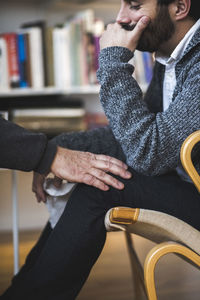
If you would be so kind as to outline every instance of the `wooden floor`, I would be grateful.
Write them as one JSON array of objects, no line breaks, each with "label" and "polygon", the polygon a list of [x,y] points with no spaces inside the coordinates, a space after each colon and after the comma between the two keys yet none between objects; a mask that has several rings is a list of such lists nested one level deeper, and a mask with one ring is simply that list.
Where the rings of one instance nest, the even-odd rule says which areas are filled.
[{"label": "wooden floor", "polygon": [[[141,300],[133,298],[133,291],[131,277],[131,273],[128,256],[126,249],[125,238],[123,232],[114,232],[108,234],[106,245],[99,259],[93,269],[88,280],[76,300],[134,300]],[[200,271],[195,268],[174,255],[169,255],[163,258],[156,268],[156,277],[158,296],[159,300],[200,300]],[[9,284],[13,270],[13,259],[12,238],[11,234],[0,233],[0,294],[4,291]],[[33,245],[40,233],[29,231],[20,233],[20,264],[22,264],[28,252]],[[135,245],[142,262],[146,253],[154,244],[134,235]]]}]

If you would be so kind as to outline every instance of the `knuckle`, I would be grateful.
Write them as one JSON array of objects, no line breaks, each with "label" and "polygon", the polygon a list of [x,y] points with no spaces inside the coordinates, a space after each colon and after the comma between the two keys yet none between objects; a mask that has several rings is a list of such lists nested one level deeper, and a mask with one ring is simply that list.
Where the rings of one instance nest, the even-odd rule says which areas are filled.
[{"label": "knuckle", "polygon": [[95,183],[95,177],[91,176],[89,180],[89,184],[92,185],[96,184]]},{"label": "knuckle", "polygon": [[95,159],[95,155],[93,153],[87,152],[86,153],[86,159],[90,161]]},{"label": "knuckle", "polygon": [[106,174],[105,173],[105,172],[101,170],[97,170],[96,173],[99,178],[104,178]]},{"label": "knuckle", "polygon": [[88,184],[89,185],[94,185],[95,179],[95,177],[91,175],[88,175],[84,177],[84,183]]},{"label": "knuckle", "polygon": [[111,160],[109,160],[105,162],[107,170],[111,170],[113,167],[113,162],[112,164]]},{"label": "knuckle", "polygon": [[113,177],[112,176],[112,180],[113,184],[118,185],[119,181]]}]

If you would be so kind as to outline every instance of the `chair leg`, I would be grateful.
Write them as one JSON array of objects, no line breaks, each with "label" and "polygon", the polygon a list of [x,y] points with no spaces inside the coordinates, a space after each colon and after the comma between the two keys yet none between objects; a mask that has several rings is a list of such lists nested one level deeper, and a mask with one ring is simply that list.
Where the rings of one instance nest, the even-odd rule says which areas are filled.
[{"label": "chair leg", "polygon": [[154,273],[155,267],[159,259],[163,256],[169,253],[176,253],[181,255],[187,258],[192,261],[192,262],[198,266],[200,266],[200,256],[185,246],[172,242],[165,242],[158,245],[151,249],[147,256],[145,260],[144,269],[144,277],[148,298],[150,300],[157,300],[156,290],[155,285],[155,278]]},{"label": "chair leg", "polygon": [[133,281],[134,292],[135,298],[137,300],[142,299],[142,298],[145,294],[145,299],[147,299],[146,288],[145,289],[144,278],[144,271],[142,266],[137,255],[136,250],[135,252],[133,241],[129,232],[125,231],[125,234],[128,251],[131,264],[131,268]]}]

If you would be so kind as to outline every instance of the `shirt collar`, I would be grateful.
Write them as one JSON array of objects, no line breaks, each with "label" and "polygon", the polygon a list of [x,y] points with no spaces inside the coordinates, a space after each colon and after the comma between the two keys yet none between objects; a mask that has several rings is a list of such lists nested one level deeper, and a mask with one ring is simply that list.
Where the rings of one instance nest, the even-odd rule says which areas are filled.
[{"label": "shirt collar", "polygon": [[174,63],[179,60],[180,60],[183,55],[186,48],[193,36],[197,29],[200,25],[200,19],[198,19],[198,20],[190,29],[179,43],[170,56],[171,57],[166,57],[162,56],[158,51],[155,55],[155,59],[160,63],[164,65]]}]

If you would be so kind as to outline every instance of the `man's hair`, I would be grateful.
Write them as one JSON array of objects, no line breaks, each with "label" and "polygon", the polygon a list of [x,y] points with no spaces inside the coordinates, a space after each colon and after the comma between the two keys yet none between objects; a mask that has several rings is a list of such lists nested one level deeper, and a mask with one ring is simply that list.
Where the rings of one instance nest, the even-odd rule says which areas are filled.
[{"label": "man's hair", "polygon": [[[194,19],[196,21],[200,18],[199,7],[198,9],[199,4],[199,0],[191,0],[191,7],[188,15]],[[163,5],[168,5],[176,0],[157,0],[158,2],[158,4]]]}]

